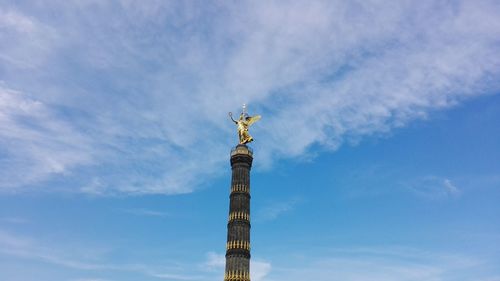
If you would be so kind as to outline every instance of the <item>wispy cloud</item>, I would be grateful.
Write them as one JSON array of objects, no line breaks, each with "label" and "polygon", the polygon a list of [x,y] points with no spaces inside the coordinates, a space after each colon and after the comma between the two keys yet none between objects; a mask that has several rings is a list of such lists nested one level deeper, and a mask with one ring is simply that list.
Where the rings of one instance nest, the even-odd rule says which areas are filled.
[{"label": "wispy cloud", "polygon": [[34,239],[2,231],[0,231],[0,254],[31,260],[35,260],[46,263],[80,270],[97,270],[106,268],[107,266],[96,262],[80,260],[61,253],[47,247],[42,246]]},{"label": "wispy cloud", "polygon": [[[438,281],[447,280],[466,281],[471,280],[494,281],[498,279],[495,260],[491,260],[464,253],[429,251],[410,247],[385,246],[381,247],[350,247],[327,249],[323,248],[310,255],[305,254],[295,255],[293,250],[285,254],[281,253],[265,260],[253,257],[251,263],[251,279],[257,281],[302,280],[312,280],[325,281],[335,279],[354,281],[414,281],[421,280]],[[80,250],[73,244],[70,249],[63,249],[60,244],[53,244],[49,247],[41,245],[39,240],[0,230],[0,255],[39,262],[46,266],[52,265],[60,269],[70,269],[74,280],[107,280],[110,272],[120,272],[128,276],[133,274],[142,280],[220,280],[224,271],[225,258],[223,254],[212,252],[207,253],[205,261],[184,261],[152,263],[108,263],[105,257],[95,254],[91,260],[82,256]]]},{"label": "wispy cloud", "polygon": [[[122,263],[110,262],[106,255],[99,254],[100,249],[82,249],[79,245],[75,244],[66,249],[61,245],[53,243],[49,245],[45,245],[39,240],[21,235],[3,231],[0,231],[0,256],[5,256],[43,264],[45,266],[53,266],[59,269],[65,269],[77,276],[82,276],[83,274],[97,276],[104,275],[111,272],[120,277],[119,273],[134,274],[141,276],[142,280],[216,280],[211,273],[204,270],[194,270],[195,264],[173,262],[169,263],[162,262],[162,263],[153,262],[149,263],[143,261],[136,263]],[[77,280],[107,280],[106,278],[102,279],[97,277]]]},{"label": "wispy cloud", "polygon": [[112,281],[109,279],[93,278],[80,278],[71,280],[72,281]]},{"label": "wispy cloud", "polygon": [[265,280],[266,276],[268,276],[271,271],[272,268],[271,263],[265,261],[259,260],[253,260],[252,259],[251,264],[250,272],[252,280],[258,281]]},{"label": "wispy cloud", "polygon": [[451,179],[441,177],[433,176],[425,176],[412,181],[408,184],[411,190],[417,194],[425,197],[433,199],[445,197],[453,197],[461,195],[461,190],[453,183],[452,183]]},{"label": "wispy cloud", "polygon": [[178,274],[162,273],[151,273],[151,276],[161,279],[172,280],[204,280],[204,278],[203,276],[183,275]]},{"label": "wispy cloud", "polygon": [[257,210],[256,221],[269,221],[274,220],[285,213],[293,210],[300,201],[297,197],[286,201],[277,202],[273,202],[267,206],[263,206],[261,209]]},{"label": "wispy cloud", "polygon": [[[271,263],[257,258],[258,259],[252,258],[250,264],[250,269],[251,279],[257,281],[265,280],[264,278],[270,273],[272,268]],[[203,267],[210,271],[217,271],[223,274],[225,263],[225,256],[222,254],[218,254],[214,252],[209,252],[207,255],[207,261],[203,265]]]},{"label": "wispy cloud", "polygon": [[[109,262],[105,255],[98,254],[98,250],[87,249],[83,250],[74,245],[71,246],[71,250],[62,248],[62,246],[57,244],[52,244],[49,246],[45,246],[39,240],[24,236],[3,231],[0,231],[0,256],[13,257],[37,262],[41,262],[44,266],[51,265],[60,268],[69,269],[78,276],[86,275],[103,276],[108,273],[112,272],[116,274],[121,272],[136,274],[145,280],[220,280],[224,274],[225,256],[214,252],[207,253],[205,261],[199,262],[176,261],[174,262],[154,262],[148,263],[143,261],[136,263],[123,263]],[[272,265],[268,262],[257,258],[251,261],[251,268],[252,280],[259,281],[269,274]],[[106,278],[96,277],[90,278],[77,278],[74,280],[107,280]],[[94,251],[90,259],[87,255],[81,252]]]},{"label": "wispy cloud", "polygon": [[71,280],[72,281],[112,281],[108,279],[94,278],[80,278]]},{"label": "wispy cloud", "polygon": [[154,210],[138,208],[134,208],[132,209],[120,209],[119,211],[123,213],[135,215],[139,216],[143,216],[162,217],[166,217],[170,215],[168,213]]},{"label": "wispy cloud", "polygon": [[413,248],[399,247],[384,247],[386,248],[340,249],[332,251],[327,256],[323,255],[319,257],[304,257],[299,260],[300,266],[293,267],[276,265],[272,272],[266,280],[288,280],[292,281],[308,279],[321,281],[325,280],[376,281],[383,281],[444,280],[475,280],[486,279],[494,277],[487,272],[481,270],[485,264],[482,260],[463,255],[424,251]]},{"label": "wispy cloud", "polygon": [[3,39],[0,45],[0,68],[6,72],[8,67],[12,67],[25,70],[32,70],[46,63],[54,48],[56,48],[60,38],[57,38],[57,34],[56,30],[33,17],[27,15],[13,8],[0,6],[0,32]]},{"label": "wispy cloud", "polygon": [[203,265],[206,269],[211,270],[219,270],[225,267],[225,255],[221,254],[218,254],[214,252],[210,252],[208,253],[207,254],[207,259]]},{"label": "wispy cloud", "polygon": [[22,93],[6,88],[0,83],[0,143],[3,147],[2,151],[3,157],[0,161],[0,190],[14,190],[18,187],[40,182],[54,175],[64,175],[77,165],[88,165],[93,163],[92,150],[89,138],[79,132],[68,122],[57,117],[56,113],[49,106],[38,100],[30,98]]},{"label": "wispy cloud", "polygon": [[444,179],[443,184],[448,194],[452,195],[456,195],[460,194],[460,190],[452,183],[450,179]]},{"label": "wispy cloud", "polygon": [[498,91],[500,22],[496,1],[462,1],[446,2],[426,1],[380,2],[318,1],[311,3],[296,1],[237,2],[200,5],[187,2],[162,4],[155,1],[138,4],[126,1],[119,4],[99,3],[86,4],[63,1],[55,5],[2,4],[0,68],[3,80],[0,103],[2,155],[0,185],[3,191],[21,190],[26,187],[42,186],[45,180],[58,180],[75,190],[103,195],[116,193],[137,194],[151,193],[174,194],[190,192],[198,185],[217,175],[227,159],[228,150],[236,141],[235,130],[227,119],[227,112],[236,110],[243,103],[249,103],[251,112],[263,113],[262,121],[254,126],[256,166],[271,166],[276,159],[306,155],[314,143],[334,151],[346,141],[356,141],[368,135],[383,133],[419,118],[425,118],[433,111],[448,108],[470,98]]},{"label": "wispy cloud", "polygon": [[14,224],[25,224],[30,222],[30,220],[24,218],[16,217],[1,217],[0,220],[0,222],[4,222]]}]

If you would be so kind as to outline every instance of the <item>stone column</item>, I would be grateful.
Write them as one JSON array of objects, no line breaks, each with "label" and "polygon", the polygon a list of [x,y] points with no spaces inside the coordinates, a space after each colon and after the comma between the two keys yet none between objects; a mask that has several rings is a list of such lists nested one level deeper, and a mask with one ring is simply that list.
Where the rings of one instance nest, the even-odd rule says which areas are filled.
[{"label": "stone column", "polygon": [[253,151],[245,145],[241,144],[232,149],[230,161],[232,169],[232,174],[229,213],[226,253],[225,281],[249,281],[250,279],[250,190],[250,172],[253,159]]}]

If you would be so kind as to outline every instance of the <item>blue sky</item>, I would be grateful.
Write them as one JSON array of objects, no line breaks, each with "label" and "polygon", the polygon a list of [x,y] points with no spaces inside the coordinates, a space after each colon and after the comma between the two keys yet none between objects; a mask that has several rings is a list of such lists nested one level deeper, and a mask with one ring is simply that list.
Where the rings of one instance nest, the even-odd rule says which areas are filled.
[{"label": "blue sky", "polygon": [[497,1],[319,1],[205,2],[183,1],[0,1],[0,280],[11,281],[222,280],[230,177],[229,151],[237,142],[236,132],[226,113],[239,111],[242,103],[248,104],[250,113],[264,116],[252,128],[255,156],[252,177],[252,281],[344,280],[353,281],[500,281],[500,149],[500,79],[500,7]]}]

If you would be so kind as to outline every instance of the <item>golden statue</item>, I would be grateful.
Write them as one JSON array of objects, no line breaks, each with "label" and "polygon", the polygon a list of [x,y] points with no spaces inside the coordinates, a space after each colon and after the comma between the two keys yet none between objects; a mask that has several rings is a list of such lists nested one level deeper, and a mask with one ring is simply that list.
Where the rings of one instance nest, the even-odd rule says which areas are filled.
[{"label": "golden statue", "polygon": [[252,124],[261,119],[261,115],[252,116],[254,117],[249,116],[246,112],[246,106],[244,103],[242,112],[240,115],[238,120],[233,119],[232,114],[232,112],[228,112],[231,119],[237,126],[239,141],[240,144],[245,144],[253,141],[253,137],[249,134],[248,129]]}]

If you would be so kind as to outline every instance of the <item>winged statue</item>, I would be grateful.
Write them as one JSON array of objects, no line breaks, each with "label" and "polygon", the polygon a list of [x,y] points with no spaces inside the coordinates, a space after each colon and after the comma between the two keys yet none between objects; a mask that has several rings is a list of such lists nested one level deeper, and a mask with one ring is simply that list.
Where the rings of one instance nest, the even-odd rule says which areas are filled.
[{"label": "winged statue", "polygon": [[237,126],[239,141],[240,144],[245,144],[249,143],[253,141],[253,137],[249,134],[248,129],[252,124],[260,120],[261,119],[261,115],[249,116],[246,112],[246,107],[247,106],[243,105],[243,110],[241,114],[240,115],[238,120],[233,119],[232,112],[228,112],[231,119]]}]

